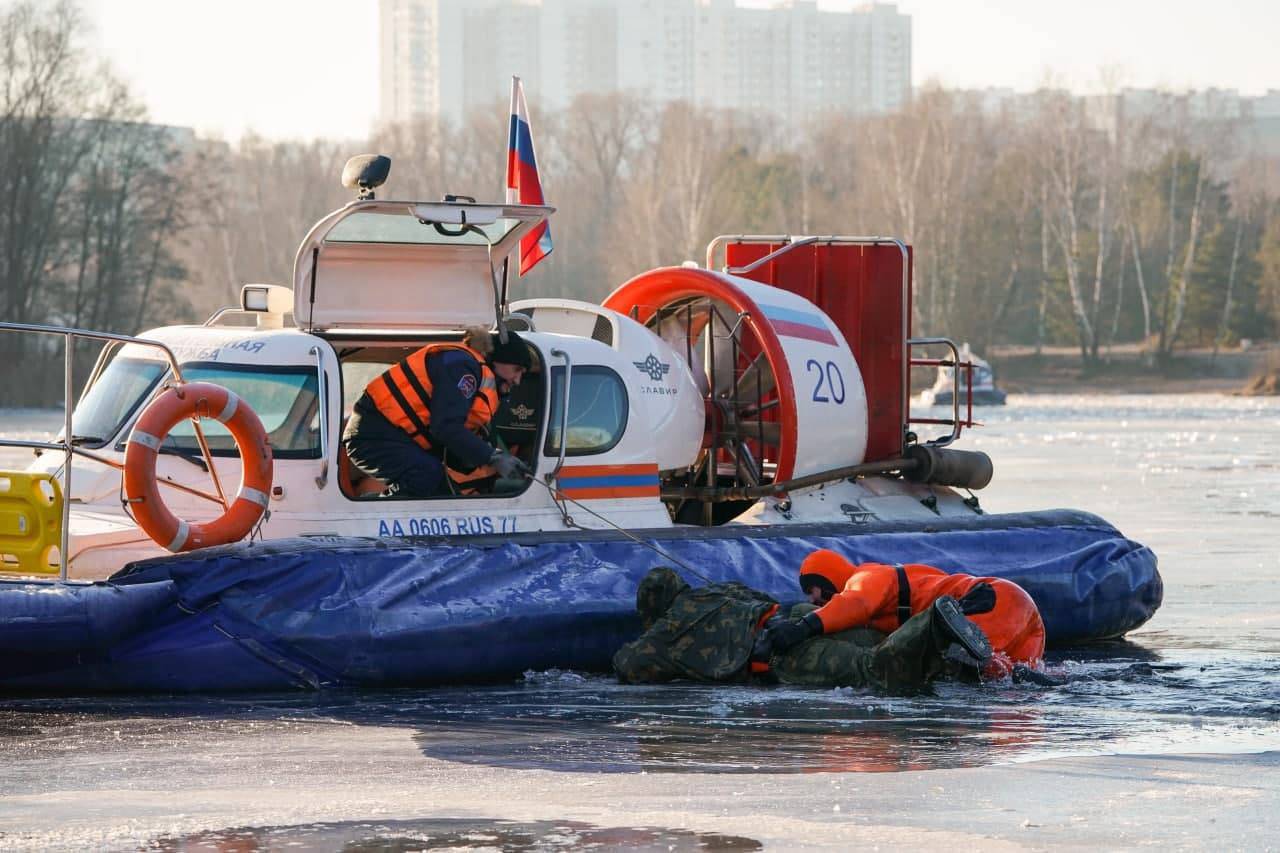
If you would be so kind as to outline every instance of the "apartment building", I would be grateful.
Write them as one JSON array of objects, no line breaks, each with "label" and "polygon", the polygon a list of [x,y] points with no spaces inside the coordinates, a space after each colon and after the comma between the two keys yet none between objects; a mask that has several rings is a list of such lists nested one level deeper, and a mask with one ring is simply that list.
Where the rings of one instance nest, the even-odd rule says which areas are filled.
[{"label": "apartment building", "polygon": [[803,121],[826,112],[883,113],[899,109],[911,94],[911,19],[892,4],[873,4],[851,12],[825,11],[812,0],[795,0],[767,9],[738,7],[733,0],[381,0],[381,112],[384,122],[436,116],[457,123],[473,109],[489,108],[507,94],[511,74],[523,76],[531,102],[544,109],[562,108],[581,93],[635,92],[661,103],[685,101],[704,106],[768,112],[785,121]]}]

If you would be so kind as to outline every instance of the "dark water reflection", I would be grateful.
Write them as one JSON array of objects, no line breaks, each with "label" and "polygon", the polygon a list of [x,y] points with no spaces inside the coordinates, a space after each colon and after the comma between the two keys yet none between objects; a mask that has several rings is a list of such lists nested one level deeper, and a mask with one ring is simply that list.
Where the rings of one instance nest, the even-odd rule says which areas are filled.
[{"label": "dark water reflection", "polygon": [[561,672],[531,673],[516,684],[489,687],[202,698],[136,697],[6,701],[0,704],[0,758],[35,757],[84,749],[125,753],[177,744],[211,753],[240,734],[275,729],[313,733],[318,754],[347,724],[407,728],[423,755],[450,761],[510,768],[613,773],[745,772],[749,773],[874,772],[975,766],[1075,754],[1130,752],[1235,752],[1274,748],[1280,741],[1280,662],[1270,656],[1188,651],[1156,654],[1138,644],[1118,643],[1055,653],[1048,668],[1067,681],[1062,687],[1046,688],[1000,682],[983,685],[939,684],[931,697],[887,698],[863,691],[680,684],[657,687],[622,686],[606,676]]},{"label": "dark water reflection", "polygon": [[760,843],[752,839],[738,836],[649,827],[602,827],[575,821],[516,821],[457,819],[324,823],[274,827],[244,827],[205,832],[178,838],[163,837],[153,841],[144,849],[166,853],[186,853],[190,851],[216,851],[220,853],[253,853],[278,850],[401,853],[428,850],[478,850],[529,851],[588,850],[686,851],[699,850],[746,851],[763,849]]}]

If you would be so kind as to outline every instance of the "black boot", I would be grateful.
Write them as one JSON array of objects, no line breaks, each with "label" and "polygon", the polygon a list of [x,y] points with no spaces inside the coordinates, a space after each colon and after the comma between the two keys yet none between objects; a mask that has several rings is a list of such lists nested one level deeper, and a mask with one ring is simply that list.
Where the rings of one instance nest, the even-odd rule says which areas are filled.
[{"label": "black boot", "polygon": [[[964,660],[966,656],[980,667],[986,665],[991,659],[993,652],[989,641],[982,629],[964,615],[957,600],[950,596],[942,596],[934,601],[932,608],[935,616],[933,624],[940,640],[939,644],[948,659]],[[956,651],[962,651],[965,657],[960,656],[950,648],[953,644],[959,647]]]}]

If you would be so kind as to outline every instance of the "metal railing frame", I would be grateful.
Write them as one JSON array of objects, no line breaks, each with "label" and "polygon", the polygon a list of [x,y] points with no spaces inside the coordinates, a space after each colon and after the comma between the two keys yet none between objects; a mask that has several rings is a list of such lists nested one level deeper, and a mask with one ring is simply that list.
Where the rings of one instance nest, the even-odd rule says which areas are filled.
[{"label": "metal railing frame", "polygon": [[[79,339],[105,341],[112,345],[131,343],[158,349],[163,353],[175,380],[179,385],[184,382],[179,364],[172,350],[162,342],[136,337],[76,328],[49,325],[0,322],[0,331],[39,334],[59,335],[64,338],[64,416],[62,441],[49,442],[33,440],[0,438],[0,447],[14,447],[60,451],[64,453],[62,476],[63,499],[59,553],[60,564],[58,582],[67,583],[69,559],[69,528],[71,493],[71,470],[73,457],[82,451],[75,447],[72,431],[72,415],[74,408],[73,372],[74,366],[74,342]],[[197,420],[195,430],[205,463],[213,477],[224,507],[225,501],[203,433]],[[100,356],[91,375],[91,380],[96,380],[101,375],[104,359]]]},{"label": "metal railing frame", "polygon": [[[952,429],[950,434],[922,443],[938,447],[944,447],[953,443],[959,438],[964,426],[972,426],[972,363],[960,362],[959,349],[954,340],[944,337],[928,337],[907,339],[909,366],[953,366],[952,419],[913,418],[908,417],[908,423],[951,425]],[[953,355],[950,361],[933,359],[910,359],[910,348],[914,346],[929,346],[931,345],[947,346]],[[963,422],[960,418],[959,403],[960,398],[958,376],[958,372],[962,367],[968,370],[968,416]]]}]

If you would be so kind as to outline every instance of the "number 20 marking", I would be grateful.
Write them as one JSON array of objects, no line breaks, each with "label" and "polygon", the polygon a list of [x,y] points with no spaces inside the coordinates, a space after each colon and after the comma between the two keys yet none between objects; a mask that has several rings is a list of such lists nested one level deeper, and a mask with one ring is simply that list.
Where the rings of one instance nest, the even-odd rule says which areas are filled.
[{"label": "number 20 marking", "polygon": [[[841,373],[838,367],[834,362],[828,361],[825,366],[813,359],[809,359],[806,363],[807,372],[817,374],[817,381],[812,393],[812,401],[822,403],[833,402],[840,406],[846,400],[846,387]],[[831,395],[829,399],[823,392],[824,381]]]}]

